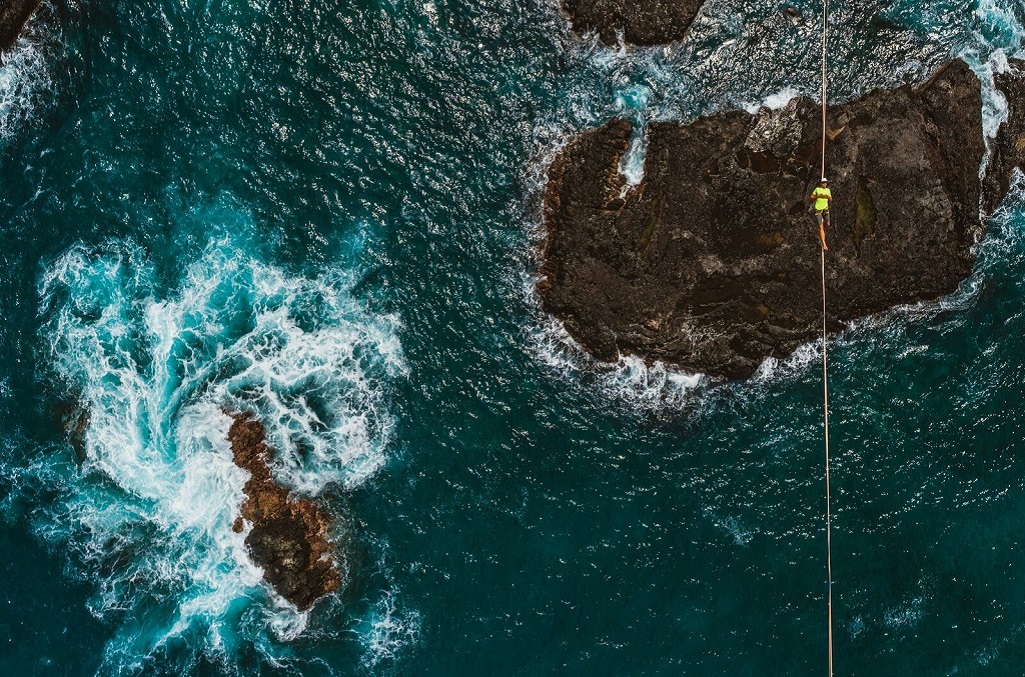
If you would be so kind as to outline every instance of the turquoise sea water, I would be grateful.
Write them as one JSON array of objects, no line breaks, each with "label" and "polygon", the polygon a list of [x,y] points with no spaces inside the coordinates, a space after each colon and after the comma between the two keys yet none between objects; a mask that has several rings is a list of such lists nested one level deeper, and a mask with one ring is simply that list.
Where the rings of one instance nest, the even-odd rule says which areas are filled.
[{"label": "turquoise sea water", "polygon": [[[634,360],[603,368],[576,350],[533,296],[541,190],[548,161],[570,135],[609,118],[679,119],[817,90],[817,2],[796,2],[808,24],[794,26],[779,15],[783,4],[710,0],[685,43],[651,50],[612,49],[572,36],[555,2],[446,0],[355,3],[129,1],[48,5],[0,72],[0,215],[4,321],[0,326],[0,670],[6,674],[816,674],[825,670],[825,542],[818,347],[810,345],[746,383],[720,384]],[[1025,193],[1019,187],[991,222],[973,275],[952,298],[860,322],[838,339],[832,354],[836,674],[1021,674],[1025,653],[1025,412]],[[834,99],[917,78],[949,55],[965,55],[985,80],[1022,46],[1025,5],[1020,0],[855,2],[834,2]],[[352,572],[346,591],[300,615],[270,594],[231,528],[246,476],[231,463],[225,408],[256,411],[281,454],[275,472],[290,486],[330,507]],[[88,459],[81,467],[53,422],[52,402],[72,394],[89,405]],[[1001,100],[987,91],[987,119],[999,121]],[[643,145],[623,170],[637,177]]]}]

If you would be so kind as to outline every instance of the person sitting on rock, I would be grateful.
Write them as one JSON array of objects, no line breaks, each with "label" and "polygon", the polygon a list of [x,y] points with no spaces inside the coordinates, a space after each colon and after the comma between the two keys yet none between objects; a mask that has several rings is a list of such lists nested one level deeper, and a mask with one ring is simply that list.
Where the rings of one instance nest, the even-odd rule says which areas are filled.
[{"label": "person sitting on rock", "polygon": [[819,233],[823,251],[829,250],[826,244],[825,231],[825,226],[830,226],[830,214],[829,209],[832,197],[831,192],[827,185],[827,179],[823,177],[819,185],[815,188],[810,197],[814,200],[813,209],[819,228]]}]

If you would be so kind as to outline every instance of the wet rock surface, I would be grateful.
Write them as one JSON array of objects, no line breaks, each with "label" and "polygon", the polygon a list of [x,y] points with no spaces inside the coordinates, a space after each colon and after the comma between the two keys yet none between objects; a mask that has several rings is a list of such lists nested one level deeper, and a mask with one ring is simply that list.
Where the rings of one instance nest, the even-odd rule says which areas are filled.
[{"label": "wet rock surface", "polygon": [[70,408],[60,413],[60,422],[75,453],[77,462],[81,464],[87,459],[87,446],[86,435],[91,417],[91,411],[83,406],[75,408]]},{"label": "wet rock surface", "polygon": [[991,145],[991,155],[986,184],[986,211],[991,212],[997,208],[1010,187],[1015,168],[1025,171],[1025,61],[1014,59],[1009,60],[1010,71],[996,74],[994,79],[997,87],[1006,97],[1008,108],[1008,116]]},{"label": "wet rock surface", "polygon": [[244,488],[246,498],[234,526],[235,532],[242,532],[247,521],[252,525],[245,542],[253,561],[264,570],[264,579],[282,596],[301,610],[307,610],[319,597],[339,589],[340,576],[331,558],[327,534],[330,523],[327,515],[311,500],[293,496],[272,478],[269,466],[271,456],[262,423],[244,416],[236,416],[228,435],[236,465],[252,473]]},{"label": "wet rock surface", "polygon": [[8,51],[16,42],[20,35],[25,24],[39,6],[41,0],[4,0],[0,5],[0,53]]},{"label": "wet rock surface", "polygon": [[563,0],[563,9],[569,15],[575,31],[580,34],[597,33],[604,43],[615,46],[621,37],[627,43],[644,46],[662,44],[682,39],[705,0],[644,0],[638,3],[632,0]]},{"label": "wet rock surface", "polygon": [[56,390],[61,394],[51,399],[50,414],[55,425],[59,429],[74,451],[76,460],[79,464],[84,463],[87,457],[87,435],[91,418],[91,411],[88,405],[82,400],[80,392],[72,388],[63,387]]},{"label": "wet rock surface", "polygon": [[[649,123],[643,181],[628,187],[618,168],[635,132],[630,122],[618,119],[573,139],[551,166],[544,208],[546,232],[539,290],[544,308],[562,320],[572,336],[599,359],[612,361],[625,354],[666,361],[685,369],[732,378],[749,378],[766,357],[787,357],[798,345],[815,339],[821,332],[820,246],[806,197],[819,179],[821,119],[818,103],[795,99],[783,110],[721,113],[686,124]],[[963,62],[948,63],[925,85],[871,93],[856,102],[829,108],[827,169],[834,198],[826,270],[831,327],[902,304],[935,298],[953,292],[973,268],[971,246],[982,230],[980,166],[984,155],[980,82]]]}]

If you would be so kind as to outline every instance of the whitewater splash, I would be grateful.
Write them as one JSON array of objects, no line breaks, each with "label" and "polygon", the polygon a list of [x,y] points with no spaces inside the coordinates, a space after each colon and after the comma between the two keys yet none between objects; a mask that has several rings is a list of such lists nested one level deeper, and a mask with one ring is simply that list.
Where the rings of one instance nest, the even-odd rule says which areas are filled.
[{"label": "whitewater splash", "polygon": [[16,137],[44,100],[53,97],[53,84],[45,52],[41,45],[29,41],[23,37],[3,59],[0,69],[0,148],[4,147],[11,139]]},{"label": "whitewater splash", "polygon": [[139,247],[117,242],[96,248],[74,247],[50,267],[41,284],[44,330],[57,383],[73,391],[90,415],[81,470],[52,456],[30,470],[60,495],[35,526],[48,543],[67,548],[99,588],[90,602],[91,612],[119,628],[105,650],[105,666],[124,666],[160,656],[173,661],[177,652],[230,656],[243,642],[254,641],[267,653],[270,640],[290,640],[302,632],[308,618],[272,595],[245,551],[242,534],[232,532],[247,474],[234,465],[226,437],[233,412],[252,412],[266,425],[269,441],[278,452],[273,471],[279,481],[304,496],[317,496],[333,485],[351,489],[382,467],[394,424],[387,385],[406,370],[398,338],[396,317],[373,316],[349,294],[353,281],[340,274],[307,280],[249,258],[225,242],[214,243],[184,274],[174,293],[161,297],[159,273]]},{"label": "whitewater splash", "polygon": [[685,372],[659,361],[648,362],[638,356],[622,356],[614,363],[603,362],[591,356],[568,332],[562,322],[543,311],[536,289],[537,279],[525,275],[521,287],[525,303],[533,317],[528,325],[527,336],[531,352],[544,367],[570,387],[583,388],[602,398],[611,400],[650,412],[675,412],[695,403],[716,381],[702,374]]}]

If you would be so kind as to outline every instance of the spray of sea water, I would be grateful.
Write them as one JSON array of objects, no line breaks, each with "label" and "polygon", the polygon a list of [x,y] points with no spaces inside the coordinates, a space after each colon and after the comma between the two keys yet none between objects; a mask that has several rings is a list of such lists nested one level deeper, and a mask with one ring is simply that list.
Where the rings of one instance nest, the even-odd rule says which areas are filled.
[{"label": "spray of sea water", "polygon": [[67,549],[99,587],[90,602],[91,612],[118,627],[105,652],[105,664],[112,668],[171,653],[186,640],[193,651],[233,654],[239,650],[239,628],[258,619],[277,640],[293,638],[305,627],[307,614],[300,614],[270,592],[231,525],[238,513],[247,474],[234,465],[226,437],[232,413],[249,412],[265,424],[276,455],[274,476],[300,495],[319,498],[333,487],[344,491],[360,485],[383,465],[394,430],[387,384],[406,371],[393,317],[371,316],[350,293],[349,272],[327,273],[310,280],[254,260],[224,241],[212,243],[168,291],[162,291],[155,268],[140,247],[121,241],[94,247],[76,246],[50,265],[41,282],[43,325],[53,369],[53,387],[66,389],[89,415],[83,459],[79,468],[59,456],[42,459],[33,470],[56,493],[56,499],[37,519],[37,531],[54,546]]}]

